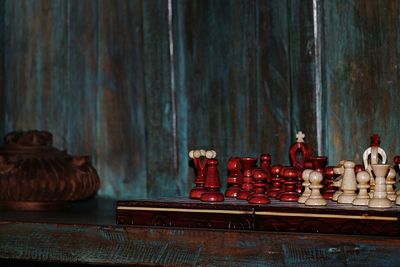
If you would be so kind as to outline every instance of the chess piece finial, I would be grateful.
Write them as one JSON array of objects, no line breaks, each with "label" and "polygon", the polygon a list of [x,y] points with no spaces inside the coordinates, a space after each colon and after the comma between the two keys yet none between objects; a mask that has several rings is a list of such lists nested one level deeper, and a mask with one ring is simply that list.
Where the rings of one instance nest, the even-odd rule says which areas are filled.
[{"label": "chess piece finial", "polygon": [[357,196],[355,192],[357,188],[357,183],[354,169],[355,165],[355,163],[351,161],[345,161],[344,166],[344,174],[342,180],[341,190],[344,192],[338,197],[337,202],[341,204],[351,204]]},{"label": "chess piece finial", "polygon": [[357,186],[358,190],[359,188],[359,192],[358,194],[352,203],[353,205],[360,206],[367,206],[369,202],[370,198],[368,193],[367,191],[370,186],[369,184],[370,178],[370,176],[368,172],[364,171],[361,171],[357,173],[356,178],[358,183]]},{"label": "chess piece finial", "polygon": [[369,202],[368,207],[373,208],[389,208],[392,206],[392,202],[387,198],[386,185],[386,177],[389,171],[390,165],[386,164],[371,164],[371,167],[373,172],[375,176],[375,190],[372,197]]},{"label": "chess piece finial", "polygon": [[302,194],[298,200],[298,203],[300,203],[304,204],[307,199],[308,199],[311,194],[311,191],[309,187],[311,185],[309,181],[309,177],[310,173],[314,170],[310,169],[305,169],[302,173],[302,178],[304,182],[302,184],[304,188],[304,190]]},{"label": "chess piece finial", "polygon": [[301,131],[299,131],[296,135],[297,141],[295,142],[300,143],[304,143],[305,134]]},{"label": "chess piece finial", "polygon": [[373,134],[371,137],[371,146],[380,146],[380,138],[378,134]]},{"label": "chess piece finial", "polygon": [[219,191],[221,186],[219,174],[217,166],[218,166],[218,160],[213,158],[207,160],[207,172],[205,181],[204,186],[204,191],[205,191],[201,196],[200,200],[206,202],[220,202],[224,201],[224,195]]},{"label": "chess piece finial", "polygon": [[322,173],[314,171],[312,171],[309,176],[309,180],[311,184],[309,187],[310,187],[311,191],[309,198],[305,201],[305,205],[310,206],[322,206],[327,205],[327,201],[322,197],[320,190],[323,186],[321,183],[322,183],[323,177]]}]

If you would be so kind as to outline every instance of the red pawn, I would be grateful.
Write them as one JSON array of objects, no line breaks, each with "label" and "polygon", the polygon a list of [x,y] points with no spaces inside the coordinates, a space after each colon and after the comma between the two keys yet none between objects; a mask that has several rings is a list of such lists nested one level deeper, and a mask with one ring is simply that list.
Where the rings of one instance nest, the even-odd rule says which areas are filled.
[{"label": "red pawn", "polygon": [[207,164],[207,173],[205,182],[204,187],[205,193],[203,193],[200,199],[201,201],[208,202],[220,202],[224,201],[224,195],[219,191],[221,186],[219,174],[217,167],[218,163],[218,160],[213,158],[214,159],[208,159]]},{"label": "red pawn", "polygon": [[283,173],[283,177],[285,177],[285,183],[284,181],[285,187],[285,191],[281,194],[279,199],[282,201],[292,202],[296,202],[299,198],[300,194],[296,192],[297,178],[298,174],[295,168],[289,167],[285,167]]},{"label": "red pawn", "polygon": [[265,182],[268,176],[266,172],[262,169],[255,169],[253,172],[253,177],[254,183],[255,193],[251,194],[248,200],[249,204],[269,204],[270,202],[269,198],[265,195]]},{"label": "red pawn", "polygon": [[240,158],[240,163],[243,169],[243,180],[242,187],[241,191],[237,194],[237,199],[243,200],[247,200],[254,187],[253,186],[252,172],[256,165],[257,159],[258,158],[248,157],[242,157],[244,158]]},{"label": "red pawn", "polygon": [[268,193],[267,195],[270,197],[276,198],[278,194],[281,189],[280,176],[280,172],[283,167],[282,165],[273,165],[271,168],[272,179],[272,183],[273,183],[272,187]]},{"label": "red pawn", "polygon": [[335,178],[334,168],[333,166],[329,166],[325,168],[326,184],[326,188],[322,195],[323,195],[323,198],[327,200],[332,200],[333,196],[333,195],[336,191],[333,187],[334,178]]},{"label": "red pawn", "polygon": [[242,182],[242,175],[241,171],[240,158],[238,157],[234,157],[230,158],[227,165],[228,173],[227,184],[228,182],[228,188],[225,193],[225,196],[229,198],[236,198],[238,194],[241,189]]},{"label": "red pawn", "polygon": [[260,157],[260,166],[265,172],[267,176],[266,179],[266,190],[270,189],[272,180],[271,179],[271,155],[269,154],[262,154]]}]

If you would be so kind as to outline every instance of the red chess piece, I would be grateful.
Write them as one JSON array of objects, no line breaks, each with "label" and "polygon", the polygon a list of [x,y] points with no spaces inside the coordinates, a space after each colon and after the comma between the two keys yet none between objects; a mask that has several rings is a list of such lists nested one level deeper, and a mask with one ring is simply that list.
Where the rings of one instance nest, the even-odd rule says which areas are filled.
[{"label": "red chess piece", "polygon": [[314,172],[315,171],[319,172],[323,175],[323,179],[322,184],[324,186],[322,190],[320,191],[324,192],[326,189],[327,184],[326,180],[325,171],[325,166],[327,165],[328,157],[324,156],[312,156],[311,158],[310,156],[310,161],[312,164]]},{"label": "red chess piece", "polygon": [[242,187],[241,191],[237,194],[237,199],[246,200],[248,199],[249,195],[253,190],[253,185],[252,172],[256,165],[257,159],[258,158],[248,157],[242,157],[244,158],[240,158],[240,163],[243,169],[243,180]]},{"label": "red chess piece", "polygon": [[394,168],[398,174],[399,172],[400,174],[400,167],[399,169],[400,161],[400,156],[398,155],[396,155],[393,159],[394,164],[395,163]]},{"label": "red chess piece", "polygon": [[312,149],[307,145],[309,144],[304,143],[304,138],[305,136],[301,131],[296,134],[297,141],[291,146],[289,150],[289,154],[291,165],[299,171],[302,171],[305,167],[306,162],[308,162],[310,157],[312,154]]},{"label": "red chess piece", "polygon": [[228,182],[228,188],[225,193],[225,196],[229,198],[236,198],[241,189],[242,182],[243,176],[241,172],[240,158],[238,157],[233,157],[231,158],[230,158],[227,165],[228,173],[227,184]]},{"label": "red chess piece", "polygon": [[281,169],[279,174],[280,190],[277,194],[275,198],[279,200],[281,195],[287,190],[285,182],[286,182],[285,172],[287,168],[291,168],[287,166],[283,166]]},{"label": "red chess piece", "polygon": [[283,175],[285,178],[285,192],[283,192],[280,196],[280,200],[282,201],[295,202],[299,199],[300,195],[296,190],[297,181],[298,173],[296,169],[292,167],[287,167],[285,168],[284,169]]},{"label": "red chess piece", "polygon": [[276,198],[280,190],[281,190],[280,175],[281,169],[284,167],[281,165],[274,165],[271,167],[272,181],[272,187],[267,194],[270,197]]},{"label": "red chess piece", "polygon": [[253,176],[255,192],[251,194],[248,200],[249,204],[269,204],[270,202],[269,198],[266,196],[265,191],[265,183],[268,175],[267,174],[264,169],[255,169],[253,172]]},{"label": "red chess piece", "polygon": [[323,174],[324,174],[324,170],[327,163],[328,158],[325,156],[314,156],[309,158],[312,164],[314,171],[317,171]]},{"label": "red chess piece", "polygon": [[326,184],[326,188],[322,195],[323,195],[323,198],[327,200],[332,200],[333,196],[333,195],[336,191],[333,187],[333,183],[335,175],[333,166],[329,166],[325,168]]},{"label": "red chess piece", "polygon": [[261,169],[263,169],[266,173],[267,177],[266,178],[266,182],[265,186],[267,191],[271,186],[271,155],[269,154],[262,154],[260,157],[260,165]]},{"label": "red chess piece", "polygon": [[204,187],[205,192],[202,195],[200,199],[201,201],[210,202],[219,202],[224,201],[224,195],[219,191],[221,186],[220,179],[217,167],[218,163],[218,160],[213,158],[207,160],[207,173],[205,182]]},{"label": "red chess piece", "polygon": [[355,173],[356,174],[362,171],[365,171],[365,169],[363,165],[361,164],[356,164],[354,169]]},{"label": "red chess piece", "polygon": [[192,158],[195,166],[196,171],[195,186],[190,192],[189,197],[193,199],[200,199],[201,195],[205,192],[204,189],[205,177],[207,170],[207,161],[208,159],[206,157],[202,156],[200,150],[193,150],[189,153],[189,157]]}]

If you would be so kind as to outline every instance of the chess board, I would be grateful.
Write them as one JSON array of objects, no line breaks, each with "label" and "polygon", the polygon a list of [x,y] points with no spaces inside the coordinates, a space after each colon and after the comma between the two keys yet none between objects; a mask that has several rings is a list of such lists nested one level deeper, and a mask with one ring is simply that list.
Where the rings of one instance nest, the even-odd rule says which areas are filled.
[{"label": "chess board", "polygon": [[116,218],[118,224],[125,225],[152,226],[198,228],[237,230],[270,231],[322,233],[335,234],[349,234],[372,235],[399,236],[400,232],[399,219],[400,207],[396,206],[386,209],[377,209],[339,204],[329,201],[327,206],[313,207],[291,202],[285,202],[272,200],[272,204],[264,205],[252,205],[244,201],[233,199],[227,199],[223,202],[217,203],[202,202],[181,197],[183,198],[166,198],[147,200],[117,201]]}]

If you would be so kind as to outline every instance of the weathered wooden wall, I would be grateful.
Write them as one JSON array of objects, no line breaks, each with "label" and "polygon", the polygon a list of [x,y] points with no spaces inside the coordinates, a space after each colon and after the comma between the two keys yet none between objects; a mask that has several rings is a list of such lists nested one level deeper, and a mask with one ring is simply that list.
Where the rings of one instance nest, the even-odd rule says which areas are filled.
[{"label": "weathered wooden wall", "polygon": [[393,158],[399,151],[400,136],[398,130],[400,123],[398,116],[400,108],[397,102],[400,96],[400,84],[398,66],[400,60],[399,56],[400,36],[400,2],[395,0],[373,1],[322,1],[323,7],[323,80],[324,93],[326,94],[326,111],[324,120],[326,124],[326,146],[329,157],[337,160],[354,158],[360,162],[365,147],[369,145],[369,138],[372,133],[377,133],[381,135],[381,146],[386,150],[389,161],[393,165]]},{"label": "weathered wooden wall", "polygon": [[[359,160],[373,132],[382,134],[382,146],[386,149],[391,160],[397,149],[397,111],[396,98],[398,94],[397,61],[399,3],[395,1],[317,1],[319,7],[313,15],[313,1],[279,0],[260,1],[196,0],[122,1],[0,0],[0,36],[4,39],[0,61],[0,95],[1,99],[0,134],[19,129],[47,129],[54,133],[56,146],[66,148],[72,153],[91,154],[102,179],[100,194],[116,198],[130,198],[186,195],[192,182],[193,172],[188,163],[187,150],[202,147],[214,149],[218,152],[221,166],[220,171],[224,181],[226,160],[233,155],[257,155],[263,152],[272,153],[274,163],[288,163],[287,152],[297,130],[304,130],[308,136],[307,141],[330,157],[330,165],[343,158]],[[316,88],[321,88],[322,102],[316,102]],[[322,135],[321,142],[317,140],[318,126]],[[316,26],[319,42],[314,38]],[[321,54],[314,53],[320,48]]]},{"label": "weathered wooden wall", "polygon": [[[5,1],[3,3],[4,25],[1,30],[5,41],[2,47],[4,56],[3,116],[4,124],[0,130],[2,135],[11,130],[28,129],[47,129],[54,133],[56,146],[67,148],[70,152],[91,154],[102,178],[103,185],[100,194],[117,198],[128,198],[185,195],[192,182],[193,172],[189,167],[187,153],[189,149],[204,147],[218,150],[221,166],[221,175],[225,176],[225,163],[231,155],[257,155],[263,152],[271,153],[275,162],[288,162],[287,151],[296,131],[300,129],[312,131],[314,123],[303,118],[313,119],[312,94],[313,88],[311,80],[309,46],[311,36],[307,33],[312,22],[309,3],[303,6],[296,1],[63,1]],[[309,140],[315,145],[315,138],[310,134]],[[305,108],[308,115],[300,113]]]}]

